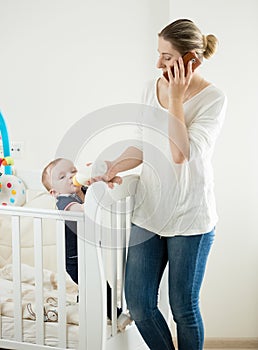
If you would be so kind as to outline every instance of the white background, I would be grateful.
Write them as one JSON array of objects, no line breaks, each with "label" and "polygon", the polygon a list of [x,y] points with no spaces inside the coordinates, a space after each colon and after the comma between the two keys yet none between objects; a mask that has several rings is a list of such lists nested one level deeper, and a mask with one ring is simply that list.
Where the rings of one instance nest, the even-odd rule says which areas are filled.
[{"label": "white background", "polygon": [[[169,22],[180,17],[192,18],[205,34],[215,33],[221,42],[216,56],[205,63],[201,69],[206,78],[225,91],[228,97],[229,103],[225,125],[217,144],[214,163],[218,209],[220,219],[217,229],[217,237],[209,260],[208,271],[202,292],[202,307],[205,320],[207,337],[258,337],[258,236],[257,227],[258,169],[257,164],[258,96],[256,59],[258,55],[257,39],[258,29],[257,19],[258,5],[257,0],[235,1],[217,1],[132,0],[128,1],[114,0],[105,1],[61,0],[0,0],[0,108],[6,119],[11,140],[24,142],[24,155],[22,160],[17,160],[16,165],[18,169],[42,169],[47,162],[54,158],[58,144],[68,129],[83,116],[102,107],[120,103],[137,102],[143,83],[159,74],[155,67],[157,56],[157,33]],[[89,160],[96,155],[92,150]]]}]

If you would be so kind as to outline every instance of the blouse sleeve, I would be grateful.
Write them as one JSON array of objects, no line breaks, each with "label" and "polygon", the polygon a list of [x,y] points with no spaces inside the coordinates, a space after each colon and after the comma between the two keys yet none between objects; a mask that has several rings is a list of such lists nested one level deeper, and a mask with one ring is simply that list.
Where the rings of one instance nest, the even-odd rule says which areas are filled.
[{"label": "blouse sleeve", "polygon": [[215,98],[204,108],[200,112],[192,121],[188,128],[188,132],[190,144],[190,153],[189,162],[197,157],[205,157],[212,152],[217,138],[220,132],[222,125],[224,121],[227,102],[227,100],[224,94],[221,94]]}]

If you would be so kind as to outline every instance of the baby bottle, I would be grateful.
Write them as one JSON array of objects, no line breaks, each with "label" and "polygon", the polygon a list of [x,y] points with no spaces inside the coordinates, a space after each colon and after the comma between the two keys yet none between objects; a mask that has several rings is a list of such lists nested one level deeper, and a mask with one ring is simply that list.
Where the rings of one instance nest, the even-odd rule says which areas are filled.
[{"label": "baby bottle", "polygon": [[106,173],[107,169],[107,164],[103,161],[97,161],[93,163],[87,163],[85,169],[84,167],[83,172],[77,172],[75,176],[73,178],[73,184],[76,186],[86,186],[86,187],[90,185],[90,179],[93,178],[104,175]]}]

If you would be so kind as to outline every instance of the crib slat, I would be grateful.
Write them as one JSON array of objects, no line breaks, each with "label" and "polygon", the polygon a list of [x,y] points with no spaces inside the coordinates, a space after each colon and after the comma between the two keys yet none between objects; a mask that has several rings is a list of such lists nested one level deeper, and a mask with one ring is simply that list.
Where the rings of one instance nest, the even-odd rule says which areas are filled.
[{"label": "crib slat", "polygon": [[42,243],[42,220],[39,218],[34,218],[33,223],[34,221],[34,249],[35,269],[36,273],[35,274],[35,299],[36,327],[37,331],[36,332],[36,343],[42,345],[44,344],[44,320],[43,297],[43,253],[42,248],[43,250]]},{"label": "crib slat", "polygon": [[56,238],[57,246],[57,261],[58,283],[58,318],[59,340],[59,346],[62,348],[66,348],[66,296],[65,292],[66,288],[65,275],[65,224],[64,220],[57,220],[56,225],[56,234],[57,234]]},{"label": "crib slat", "polygon": [[21,342],[22,340],[22,309],[21,286],[21,255],[20,248],[21,244],[20,231],[20,216],[12,216],[12,251],[13,273],[13,285],[14,289],[13,293],[14,301],[14,318],[15,340]]},{"label": "crib slat", "polygon": [[2,303],[0,300],[0,339],[2,339]]},{"label": "crib slat", "polygon": [[117,239],[118,231],[117,214],[116,216],[117,210],[117,203],[114,203],[111,207],[111,231],[110,229],[111,237],[111,262],[113,270],[112,273],[112,294],[111,292],[112,298],[112,336],[115,336],[117,333]]},{"label": "crib slat", "polygon": [[125,272],[126,252],[126,239],[127,219],[127,202],[126,198],[122,200],[121,199],[120,208],[120,233],[118,237],[119,237],[119,246],[121,255],[121,259],[119,262],[119,266],[123,267],[121,272],[120,270],[121,275],[119,279],[121,280],[120,293],[121,306],[124,311],[125,307],[125,300],[123,291],[124,289],[124,276]]},{"label": "crib slat", "polygon": [[85,240],[84,233],[84,220],[78,220],[77,225],[77,231],[78,253],[78,273],[79,295],[79,350],[85,350],[85,344],[87,343],[86,320],[85,315],[87,311],[86,308],[86,274],[85,263],[86,259],[85,248],[85,244],[83,244],[84,238]]},{"label": "crib slat", "polygon": [[[107,313],[106,306],[107,302],[106,293],[106,281],[103,266],[101,250],[102,242],[99,242],[99,238],[104,236],[103,235],[100,212],[105,211],[106,205],[101,206],[101,200],[106,191],[106,184],[99,182],[93,184],[95,193],[92,193],[92,201],[85,201],[84,207],[85,213],[85,238],[84,240],[86,256],[85,264],[86,274],[86,284],[87,288],[86,299],[86,305],[87,309],[86,318],[87,345],[85,350],[102,350],[106,348],[107,331],[106,322]],[[87,191],[93,191],[91,186]]]}]

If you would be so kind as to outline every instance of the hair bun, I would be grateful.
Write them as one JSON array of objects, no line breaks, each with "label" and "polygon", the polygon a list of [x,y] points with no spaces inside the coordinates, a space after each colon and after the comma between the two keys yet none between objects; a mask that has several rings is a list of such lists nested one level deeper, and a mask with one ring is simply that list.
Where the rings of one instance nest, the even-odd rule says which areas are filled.
[{"label": "hair bun", "polygon": [[205,35],[203,35],[203,49],[204,53],[207,47],[207,36]]},{"label": "hair bun", "polygon": [[218,40],[216,36],[212,34],[208,34],[210,35],[203,35],[203,54],[204,58],[208,59],[215,54],[215,53],[217,49],[218,44]]}]

